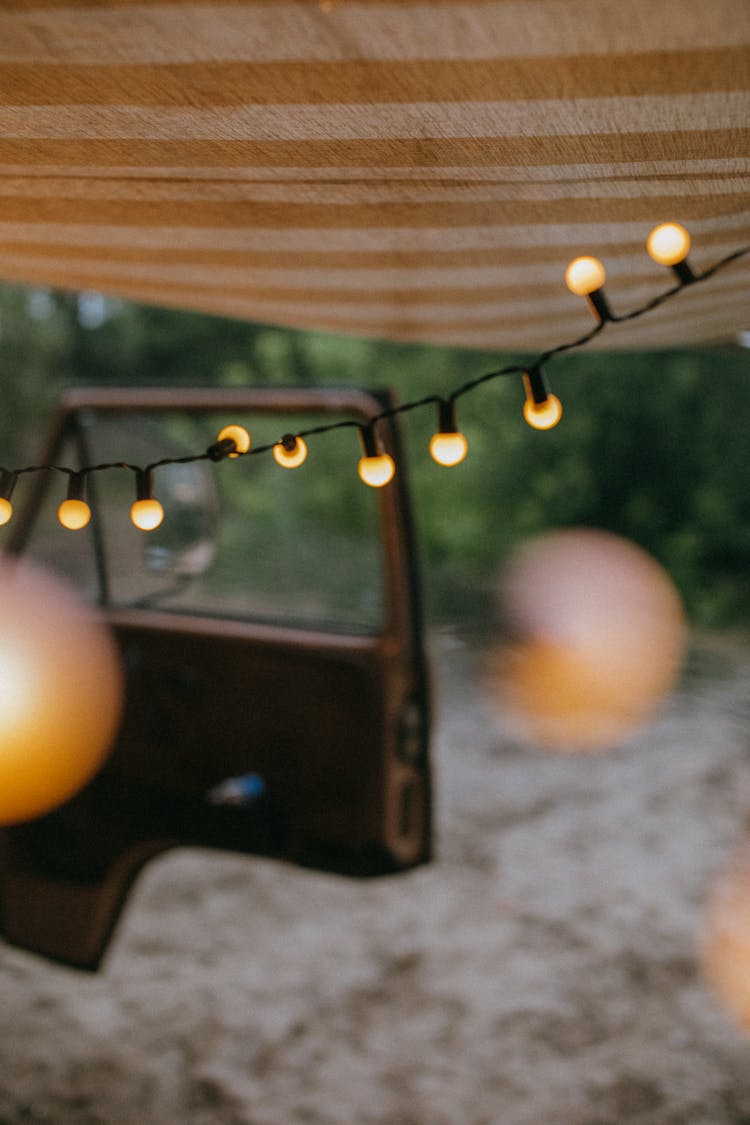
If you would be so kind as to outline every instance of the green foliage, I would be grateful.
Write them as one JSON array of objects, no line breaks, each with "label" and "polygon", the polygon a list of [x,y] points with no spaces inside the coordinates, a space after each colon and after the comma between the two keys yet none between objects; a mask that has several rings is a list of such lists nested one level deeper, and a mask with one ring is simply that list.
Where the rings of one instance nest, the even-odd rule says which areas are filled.
[{"label": "green foliage", "polygon": [[[519,377],[495,379],[458,400],[459,424],[471,444],[468,459],[453,470],[434,465],[426,452],[437,414],[431,406],[405,414],[401,422],[435,613],[466,603],[472,589],[483,606],[498,566],[515,544],[554,526],[587,525],[609,529],[642,544],[668,567],[696,622],[717,626],[750,622],[750,461],[746,431],[750,417],[749,354],[738,347],[645,353],[572,352],[550,363],[546,375],[564,404],[564,419],[555,430],[541,434],[527,427],[521,417],[523,394]],[[402,401],[449,392],[466,380],[521,358],[333,337],[106,301],[93,317],[80,297],[8,287],[0,291],[0,373],[5,409],[0,418],[0,464],[9,465],[37,455],[39,438],[62,388],[71,384],[150,385],[261,385],[340,384],[395,388]],[[328,510],[338,510],[342,523],[362,516],[344,501],[338,473],[331,472],[318,487],[326,489]],[[255,518],[269,518],[257,489],[247,491]]]}]

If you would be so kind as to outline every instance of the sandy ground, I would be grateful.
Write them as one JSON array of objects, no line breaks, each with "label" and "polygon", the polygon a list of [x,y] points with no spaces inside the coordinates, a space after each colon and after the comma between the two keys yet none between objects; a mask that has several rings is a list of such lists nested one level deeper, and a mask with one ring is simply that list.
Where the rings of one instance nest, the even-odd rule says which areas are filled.
[{"label": "sandy ground", "polygon": [[748,822],[750,810],[750,648],[705,644],[692,662],[685,686],[662,719],[625,747],[599,758],[564,759],[522,749],[493,728],[476,687],[476,653],[456,636],[435,637],[439,691],[437,733],[439,860],[408,875],[365,884],[288,869],[272,863],[195,851],[173,853],[154,862],[139,881],[102,973],[94,977],[66,970],[0,946],[0,1122],[231,1125],[694,1125],[750,1123],[750,1040],[734,1028],[699,977],[695,949],[706,891]]}]

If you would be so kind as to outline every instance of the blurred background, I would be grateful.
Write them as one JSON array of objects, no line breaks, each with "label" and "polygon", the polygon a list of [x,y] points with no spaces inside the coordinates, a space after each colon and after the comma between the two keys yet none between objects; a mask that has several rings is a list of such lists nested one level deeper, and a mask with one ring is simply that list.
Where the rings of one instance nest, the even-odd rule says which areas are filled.
[{"label": "blurred background", "polygon": [[[709,891],[744,837],[750,806],[750,563],[749,352],[738,345],[681,351],[576,353],[552,361],[546,374],[565,411],[558,428],[540,434],[523,423],[521,380],[501,377],[459,400],[459,423],[469,442],[469,457],[452,471],[435,466],[427,452],[434,411],[414,411],[400,419],[420,543],[436,690],[437,858],[433,865],[399,877],[363,885],[258,861],[188,850],[158,859],[140,877],[103,972],[89,978],[4,946],[0,994],[4,1022],[0,1122],[149,1122],[353,1125],[621,1125],[739,1125],[750,1120],[747,1038],[701,973],[700,946]],[[678,690],[657,718],[617,750],[592,757],[566,758],[523,748],[488,708],[484,657],[493,644],[497,573],[515,549],[539,533],[566,526],[606,529],[642,546],[667,570],[685,605],[692,635]],[[466,380],[524,356],[356,340],[133,305],[99,295],[0,287],[0,462],[9,468],[34,462],[60,392],[70,385],[154,386],[349,385],[398,388],[400,401],[449,392]],[[261,542],[277,515],[260,488],[237,495]],[[361,516],[337,501],[334,476],[329,507],[342,526],[326,526],[318,551]]]},{"label": "blurred background", "polygon": [[[450,472],[436,466],[426,452],[436,419],[432,407],[404,415],[401,422],[425,567],[430,622],[479,626],[485,621],[498,566],[521,541],[552,527],[589,526],[615,532],[644,546],[671,574],[696,629],[746,630],[750,621],[750,459],[747,455],[747,429],[750,416],[749,352],[738,345],[649,352],[579,352],[553,360],[547,374],[564,406],[564,421],[549,433],[533,431],[520,419],[524,398],[520,378],[504,376],[459,399],[459,425],[469,440],[470,456]],[[449,392],[469,378],[530,357],[339,337],[130,304],[90,292],[75,294],[7,286],[0,288],[0,375],[5,396],[0,428],[1,463],[11,468],[36,457],[60,392],[68,386],[274,386],[339,384],[396,388],[400,401]],[[254,521],[272,518],[257,491],[245,499]],[[348,508],[338,507],[343,522]]]}]

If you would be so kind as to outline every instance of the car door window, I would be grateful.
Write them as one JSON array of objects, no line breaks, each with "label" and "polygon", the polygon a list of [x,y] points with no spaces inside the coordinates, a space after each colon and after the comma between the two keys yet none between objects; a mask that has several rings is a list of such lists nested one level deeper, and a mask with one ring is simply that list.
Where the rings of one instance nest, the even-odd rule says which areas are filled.
[{"label": "car door window", "polygon": [[[113,607],[151,607],[169,611],[365,633],[377,632],[383,625],[383,586],[378,495],[359,481],[355,467],[360,454],[356,429],[343,429],[320,436],[300,468],[282,469],[268,452],[224,461],[166,465],[154,471],[154,493],[166,511],[161,527],[149,533],[134,528],[128,514],[134,498],[134,474],[117,468],[89,475],[89,500],[95,517],[87,528],[73,533],[60,527],[55,514],[65,485],[50,483],[29,543],[29,552],[74,579],[90,595]],[[283,434],[324,424],[331,416],[241,412],[129,414],[85,410],[76,419],[77,431],[61,452],[61,463],[76,464],[82,453],[89,464],[123,461],[142,464],[165,458],[176,458],[206,450],[226,423],[240,423],[252,436],[252,448],[273,443]],[[97,539],[107,572],[98,581],[94,559]]]}]

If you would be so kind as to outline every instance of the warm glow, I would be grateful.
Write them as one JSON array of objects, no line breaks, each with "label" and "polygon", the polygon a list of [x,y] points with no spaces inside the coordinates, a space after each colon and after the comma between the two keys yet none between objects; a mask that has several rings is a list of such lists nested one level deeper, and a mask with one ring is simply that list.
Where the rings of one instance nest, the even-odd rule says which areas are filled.
[{"label": "warm glow", "polygon": [[5,729],[22,722],[30,707],[34,706],[34,667],[21,647],[13,642],[13,637],[8,642],[3,638],[0,642],[0,698],[4,715],[3,722]]},{"label": "warm glow", "polygon": [[71,530],[78,530],[84,528],[89,523],[91,516],[91,511],[88,504],[84,501],[76,499],[67,499],[60,504],[58,511],[58,519],[62,526]]},{"label": "warm glow", "polygon": [[79,602],[72,590],[56,578],[27,563],[0,561],[0,806],[0,824],[10,824],[40,816],[72,797],[98,771],[114,739],[122,706],[123,678],[119,657],[112,638],[93,610]]},{"label": "warm glow", "polygon": [[606,279],[606,275],[604,267],[600,261],[593,257],[583,256],[575,259],[568,265],[565,275],[565,282],[570,291],[577,295],[585,296],[603,287]]},{"label": "warm glow", "polygon": [[11,502],[4,498],[0,498],[0,526],[7,524],[11,518],[13,513],[13,508]]},{"label": "warm glow", "polygon": [[432,457],[438,464],[448,467],[457,465],[463,461],[468,451],[468,443],[466,437],[461,432],[438,432],[433,435],[430,441],[429,449]]},{"label": "warm glow", "polygon": [[218,441],[231,440],[235,443],[235,451],[228,454],[229,458],[233,459],[250,450],[251,440],[248,431],[243,427],[237,424],[231,424],[222,428],[217,439]]},{"label": "warm glow", "polygon": [[701,947],[703,973],[728,1014],[750,1035],[750,846],[746,843],[732,859],[727,869],[721,873],[711,888],[704,924]]},{"label": "warm glow", "polygon": [[361,480],[369,486],[378,488],[384,486],[393,478],[395,471],[395,463],[390,455],[384,453],[376,456],[366,456],[361,458],[358,465],[358,472]]},{"label": "warm glow", "polygon": [[527,397],[523,409],[524,418],[529,425],[540,430],[552,429],[560,420],[562,416],[562,404],[556,395],[550,394],[543,403],[536,403],[532,397]]},{"label": "warm glow", "polygon": [[661,265],[672,266],[682,262],[687,256],[690,250],[691,240],[688,232],[682,225],[675,223],[663,223],[654,228],[648,236],[647,245],[647,250],[652,259]]},{"label": "warm glow", "polygon": [[570,529],[538,537],[512,558],[501,579],[499,617],[508,627],[507,636],[501,637],[492,657],[489,684],[501,723],[529,742],[553,750],[586,751],[606,749],[625,740],[652,716],[677,681],[686,639],[686,624],[679,596],[665,570],[641,548],[613,534],[587,529]]},{"label": "warm glow", "polygon": [[298,467],[305,461],[308,453],[308,449],[306,444],[302,438],[296,437],[294,441],[294,446],[288,449],[286,445],[282,442],[275,444],[273,448],[273,455],[276,461],[280,466],[290,469]]},{"label": "warm glow", "polygon": [[158,500],[152,498],[138,500],[131,506],[130,514],[132,523],[142,531],[151,531],[160,526],[164,517],[164,509]]}]

